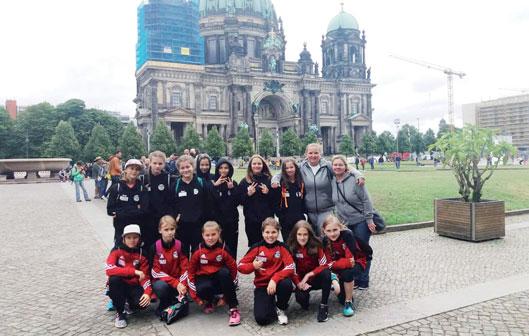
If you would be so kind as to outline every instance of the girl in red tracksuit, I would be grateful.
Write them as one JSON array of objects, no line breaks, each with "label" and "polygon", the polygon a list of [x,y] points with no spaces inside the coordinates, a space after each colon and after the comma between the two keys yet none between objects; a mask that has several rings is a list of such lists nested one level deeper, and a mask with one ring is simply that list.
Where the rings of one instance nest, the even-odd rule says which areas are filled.
[{"label": "girl in red tracksuit", "polygon": [[266,218],[262,224],[262,241],[252,246],[245,256],[241,259],[238,266],[239,272],[246,274],[255,273],[254,283],[256,287],[254,290],[254,315],[256,322],[260,325],[265,325],[270,323],[277,318],[280,324],[284,325],[288,323],[288,318],[285,312],[293,289],[293,284],[291,279],[294,275],[295,264],[289,251],[285,244],[277,240],[279,235],[280,227],[279,223],[273,218]]},{"label": "girl in red tracksuit", "polygon": [[114,325],[118,328],[125,328],[127,325],[125,310],[125,302],[128,302],[130,308],[139,308],[143,309],[149,306],[152,292],[151,283],[149,275],[149,263],[147,258],[140,247],[140,239],[141,235],[139,225],[135,224],[130,224],[124,228],[122,236],[122,243],[113,249],[107,259],[106,266],[106,274],[109,278],[109,295],[117,312]]},{"label": "girl in red tracksuit", "polygon": [[359,276],[366,267],[367,259],[371,257],[372,252],[371,248],[360,240],[356,239],[351,231],[346,228],[335,215],[329,215],[322,224],[323,237],[323,246],[329,265],[331,271],[339,276],[341,290],[339,297],[340,302],[344,304],[343,315],[347,317],[354,315],[353,294],[354,279]]},{"label": "girl in red tracksuit", "polygon": [[162,238],[156,241],[152,247],[151,254],[153,257],[151,274],[153,281],[153,289],[159,299],[159,305],[156,311],[156,315],[160,316],[163,310],[176,303],[178,297],[182,297],[187,294],[188,258],[182,253],[181,246],[181,242],[175,238],[177,224],[175,220],[172,216],[166,215],[160,219],[158,230]]},{"label": "girl in red tracksuit", "polygon": [[296,300],[304,310],[309,310],[310,290],[322,289],[322,295],[317,317],[318,322],[324,322],[328,320],[328,299],[330,294],[331,282],[331,274],[325,253],[320,240],[315,235],[310,224],[304,220],[296,222],[287,241],[288,246],[292,252],[296,266],[296,273],[293,278],[294,283],[296,286],[295,294]]},{"label": "girl in red tracksuit", "polygon": [[[225,244],[221,243],[221,229],[218,223],[211,221],[207,221],[202,228],[202,234],[203,242],[199,244],[198,248],[192,255],[189,265],[188,283],[193,300],[203,306],[203,309],[206,314],[213,313],[215,305],[219,306],[226,302],[229,307],[229,325],[234,326],[239,325],[241,320],[235,289],[237,281],[237,267],[235,261],[227,249]],[[223,294],[223,299],[216,301],[216,295]]]}]

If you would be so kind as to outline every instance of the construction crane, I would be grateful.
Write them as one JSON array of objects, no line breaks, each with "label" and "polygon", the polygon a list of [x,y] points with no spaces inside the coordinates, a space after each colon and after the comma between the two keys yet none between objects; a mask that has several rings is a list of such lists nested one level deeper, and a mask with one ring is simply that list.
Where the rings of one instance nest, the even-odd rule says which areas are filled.
[{"label": "construction crane", "polygon": [[462,72],[456,71],[450,68],[430,63],[423,61],[400,56],[394,55],[389,56],[406,62],[418,65],[423,66],[430,69],[441,71],[447,75],[448,93],[448,110],[449,124],[451,129],[453,130],[455,121],[454,118],[454,110],[453,87],[453,76],[455,75],[459,77],[459,78],[463,78],[466,74]]}]

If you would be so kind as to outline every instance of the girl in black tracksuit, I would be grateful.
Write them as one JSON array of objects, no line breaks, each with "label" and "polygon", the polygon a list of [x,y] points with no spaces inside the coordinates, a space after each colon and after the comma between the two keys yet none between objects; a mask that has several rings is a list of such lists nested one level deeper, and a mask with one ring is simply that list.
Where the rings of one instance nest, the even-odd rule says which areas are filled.
[{"label": "girl in black tracksuit", "polygon": [[214,212],[213,216],[215,221],[221,226],[222,232],[222,238],[228,247],[231,255],[236,259],[237,253],[239,216],[238,207],[240,200],[239,190],[237,182],[232,180],[234,169],[231,163],[225,158],[220,158],[216,165],[214,178],[212,181],[212,197],[214,200]]},{"label": "girl in black tracksuit", "polygon": [[305,201],[304,203],[305,192],[304,185],[299,168],[294,159],[286,159],[283,163],[280,183],[278,187],[273,189],[272,190],[276,214],[279,219],[283,241],[286,242],[294,225],[300,220],[305,220]]},{"label": "girl in black tracksuit", "polygon": [[196,163],[196,176],[200,177],[206,181],[211,181],[213,177],[210,172],[211,168],[211,158],[206,154],[201,154],[197,156]]},{"label": "girl in black tracksuit", "polygon": [[191,251],[197,247],[201,240],[201,229],[208,216],[207,211],[209,200],[207,182],[201,178],[194,175],[194,165],[195,161],[190,155],[183,155],[178,158],[177,165],[180,175],[173,187],[174,192],[173,213],[178,222],[177,237],[182,241],[182,251],[188,258]]},{"label": "girl in black tracksuit", "polygon": [[271,186],[270,184],[271,178],[270,171],[264,159],[259,155],[253,155],[250,159],[247,170],[247,174],[245,178],[241,180],[239,187],[241,202],[245,219],[245,229],[248,240],[248,247],[262,240],[261,229],[261,225],[264,219],[274,216],[273,196],[270,191]]}]

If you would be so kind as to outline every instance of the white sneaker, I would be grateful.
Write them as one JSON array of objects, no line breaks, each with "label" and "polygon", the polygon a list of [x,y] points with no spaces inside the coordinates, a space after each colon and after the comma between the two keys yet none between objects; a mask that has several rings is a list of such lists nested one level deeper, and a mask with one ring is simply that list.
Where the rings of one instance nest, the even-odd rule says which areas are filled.
[{"label": "white sneaker", "polygon": [[127,327],[126,313],[116,313],[115,322],[114,324],[116,328],[120,328],[121,329]]},{"label": "white sneaker", "polygon": [[287,325],[288,323],[288,318],[284,310],[277,308],[277,311],[278,321],[280,325]]}]

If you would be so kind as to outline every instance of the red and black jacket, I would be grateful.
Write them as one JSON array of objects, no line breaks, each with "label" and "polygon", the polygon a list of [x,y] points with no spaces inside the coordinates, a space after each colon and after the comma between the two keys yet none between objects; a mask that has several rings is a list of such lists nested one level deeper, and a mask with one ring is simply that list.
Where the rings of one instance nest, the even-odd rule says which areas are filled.
[{"label": "red and black jacket", "polygon": [[[105,270],[107,276],[115,276],[122,277],[126,283],[132,286],[142,286],[145,294],[152,295],[152,290],[149,272],[149,263],[141,248],[134,248],[132,249],[125,246],[121,246],[112,250],[107,258]],[[135,273],[136,269],[142,271],[145,275],[143,280],[139,282],[139,278]]]},{"label": "red and black jacket", "polygon": [[[355,264],[359,265],[365,270],[368,257],[372,252],[370,246],[356,239],[350,230],[342,230],[339,237],[335,241],[331,241],[326,237],[324,237],[323,241],[326,257],[329,262],[329,268],[333,271],[337,271],[352,268],[350,258],[354,258]],[[371,252],[367,251],[366,249],[371,250]]]},{"label": "red and black jacket", "polygon": [[202,242],[196,251],[192,254],[188,270],[188,284],[190,289],[190,293],[193,299],[196,299],[196,289],[195,282],[197,276],[209,276],[218,272],[222,267],[226,267],[229,271],[234,284],[237,284],[238,280],[237,266],[235,261],[226,248],[224,244],[219,242],[211,247]]},{"label": "red and black jacket", "polygon": [[152,252],[153,258],[151,274],[154,282],[161,280],[169,284],[171,287],[176,288],[181,283],[187,286],[188,268],[188,258],[180,251],[181,244],[175,240],[168,244],[159,239],[152,247]]},{"label": "red and black jacket", "polygon": [[296,272],[293,278],[292,278],[295,285],[297,285],[303,278],[306,274],[312,271],[314,274],[313,278],[324,270],[329,268],[329,265],[327,261],[327,257],[324,252],[323,248],[318,248],[317,255],[309,255],[307,247],[301,247],[293,251],[293,255],[296,267]]},{"label": "red and black jacket", "polygon": [[[277,283],[284,279],[293,277],[295,272],[295,264],[291,254],[286,246],[281,242],[277,241],[272,244],[267,244],[264,240],[251,247],[244,257],[239,262],[238,267],[239,273],[248,274],[255,272],[254,285],[257,287],[267,287],[270,280],[273,280]],[[263,262],[263,267],[264,271],[259,270],[255,270],[253,264],[254,260],[259,260]]]}]

